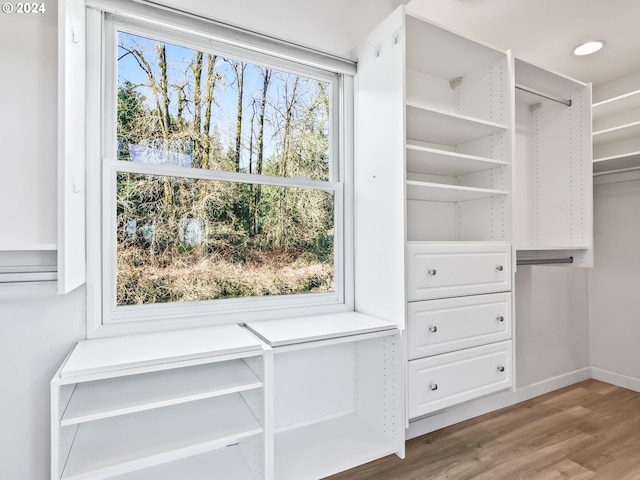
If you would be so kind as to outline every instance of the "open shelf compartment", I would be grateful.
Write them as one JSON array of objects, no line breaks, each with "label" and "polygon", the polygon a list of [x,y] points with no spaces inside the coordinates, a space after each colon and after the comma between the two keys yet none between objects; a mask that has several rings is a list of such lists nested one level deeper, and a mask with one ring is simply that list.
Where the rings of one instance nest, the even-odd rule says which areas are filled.
[{"label": "open shelf compartment", "polygon": [[115,475],[134,471],[213,450],[237,443],[243,439],[262,434],[262,427],[239,393],[209,399],[84,423],[76,427],[66,427],[68,434],[74,435],[73,445],[61,478],[69,480],[94,479],[105,479]]},{"label": "open shelf compartment", "polygon": [[61,426],[64,426],[188,402],[262,387],[262,382],[241,358],[227,361],[141,374],[84,382],[77,385],[61,420]]}]

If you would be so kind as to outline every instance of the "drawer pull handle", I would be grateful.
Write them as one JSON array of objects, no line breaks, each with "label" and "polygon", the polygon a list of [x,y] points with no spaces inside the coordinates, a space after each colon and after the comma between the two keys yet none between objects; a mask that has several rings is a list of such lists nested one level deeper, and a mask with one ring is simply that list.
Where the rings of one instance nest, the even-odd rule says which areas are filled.
[{"label": "drawer pull handle", "polygon": [[436,384],[430,384],[429,387],[431,391],[434,391],[438,389],[438,385]]},{"label": "drawer pull handle", "polygon": [[503,366],[498,366],[497,369],[499,372],[503,372],[505,371],[505,367]]},{"label": "drawer pull handle", "polygon": [[496,318],[496,320],[500,322],[504,322],[504,316],[500,315],[499,314]]},{"label": "drawer pull handle", "polygon": [[429,332],[434,333],[436,333],[438,329],[437,326],[430,326],[429,328]]},{"label": "drawer pull handle", "polygon": [[437,272],[436,269],[429,269],[427,272],[429,276],[435,276]]},{"label": "drawer pull handle", "polygon": [[501,265],[500,265],[496,267],[496,271],[500,272],[504,270],[504,267]]}]

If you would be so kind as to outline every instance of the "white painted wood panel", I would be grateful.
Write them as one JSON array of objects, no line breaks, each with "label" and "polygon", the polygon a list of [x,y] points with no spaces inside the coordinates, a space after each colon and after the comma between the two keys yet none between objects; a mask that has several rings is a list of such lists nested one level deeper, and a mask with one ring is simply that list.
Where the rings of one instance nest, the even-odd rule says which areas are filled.
[{"label": "white painted wood panel", "polygon": [[413,302],[408,305],[408,359],[414,359],[511,339],[512,331],[512,315],[511,292],[494,294],[477,295],[447,299]]},{"label": "white painted wood panel", "polygon": [[311,480],[320,479],[347,469],[396,452],[397,444],[391,441],[366,422],[362,421],[356,414],[351,414],[277,434],[275,440],[275,478],[279,480]]},{"label": "white painted wood panel", "polygon": [[58,291],[62,294],[69,292],[85,282],[86,275],[85,218],[85,162],[86,158],[85,135],[86,85],[86,23],[85,2],[81,0],[63,0],[58,3],[59,26],[58,55],[58,232],[57,236],[58,258]]},{"label": "white painted wood panel", "polygon": [[407,102],[407,138],[438,144],[449,145],[458,145],[508,129],[506,125],[439,109],[425,105]]},{"label": "white painted wood panel", "polygon": [[251,322],[246,324],[247,327],[271,346],[281,346],[314,341],[396,329],[396,325],[386,320],[355,312],[342,313],[292,318],[259,322]]},{"label": "white painted wood panel", "polygon": [[511,250],[509,244],[483,244],[479,242],[444,244],[431,244],[427,242],[408,242],[407,247],[407,263],[408,301],[414,301],[507,291],[511,290]]},{"label": "white painted wood panel", "polygon": [[109,372],[142,366],[241,352],[257,351],[262,348],[261,342],[238,325],[227,325],[223,326],[209,327],[134,335],[84,340],[80,341],[60,374],[63,379],[68,380],[91,374]]},{"label": "white painted wood panel", "polygon": [[175,480],[179,479],[198,480],[210,480],[214,478],[238,480],[257,480],[241,450],[240,445],[236,445],[213,451],[138,471],[112,477],[111,480]]},{"label": "white painted wood panel", "polygon": [[87,479],[102,479],[187,457],[236,443],[241,439],[262,433],[262,427],[238,393],[205,400],[135,413],[81,424],[75,437],[74,444],[63,472],[62,479],[74,480]]},{"label": "white painted wood panel", "polygon": [[463,175],[500,166],[507,165],[507,162],[490,158],[443,150],[426,147],[409,143],[406,147],[407,153],[407,171],[425,173],[436,175],[453,176]]},{"label": "white painted wood panel", "polygon": [[105,418],[223,395],[262,387],[262,382],[241,359],[227,361],[161,371],[79,383],[61,420],[61,426],[65,426]]},{"label": "white painted wood panel", "polygon": [[508,195],[510,192],[499,190],[437,183],[424,182],[411,180],[407,180],[407,199],[412,200],[432,201],[441,202],[455,202],[472,200],[501,195]]},{"label": "white painted wood panel", "polygon": [[409,418],[416,418],[490,393],[509,388],[513,383],[511,341],[507,341],[460,351],[409,361]]}]

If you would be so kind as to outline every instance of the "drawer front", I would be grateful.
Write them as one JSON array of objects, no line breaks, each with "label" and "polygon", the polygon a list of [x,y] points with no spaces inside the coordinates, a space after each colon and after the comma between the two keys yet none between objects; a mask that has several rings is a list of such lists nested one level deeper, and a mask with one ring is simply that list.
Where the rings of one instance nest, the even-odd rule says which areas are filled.
[{"label": "drawer front", "polygon": [[511,341],[507,341],[427,358],[409,361],[409,418],[415,418],[510,387],[513,381]]},{"label": "drawer front", "polygon": [[417,243],[407,245],[407,297],[409,301],[414,301],[507,291],[511,290],[511,248],[508,244],[467,246],[463,245],[433,245]]},{"label": "drawer front", "polygon": [[511,292],[415,302],[408,303],[408,322],[407,331],[409,360],[511,339],[512,333],[511,310]]}]

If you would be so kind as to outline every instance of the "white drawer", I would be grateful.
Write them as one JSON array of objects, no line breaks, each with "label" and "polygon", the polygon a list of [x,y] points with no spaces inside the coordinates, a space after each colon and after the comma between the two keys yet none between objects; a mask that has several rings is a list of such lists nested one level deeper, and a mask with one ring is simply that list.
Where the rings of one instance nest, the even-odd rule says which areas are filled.
[{"label": "white drawer", "polygon": [[408,303],[408,322],[407,331],[409,360],[511,339],[512,333],[511,310],[511,292],[499,293]]},{"label": "white drawer", "polygon": [[498,343],[416,360],[409,361],[409,418],[415,418],[510,387],[513,381],[512,362],[512,341]]},{"label": "white drawer", "polygon": [[407,297],[409,301],[414,301],[507,291],[511,290],[511,246],[507,244],[434,244],[415,242],[408,242],[407,247]]}]

